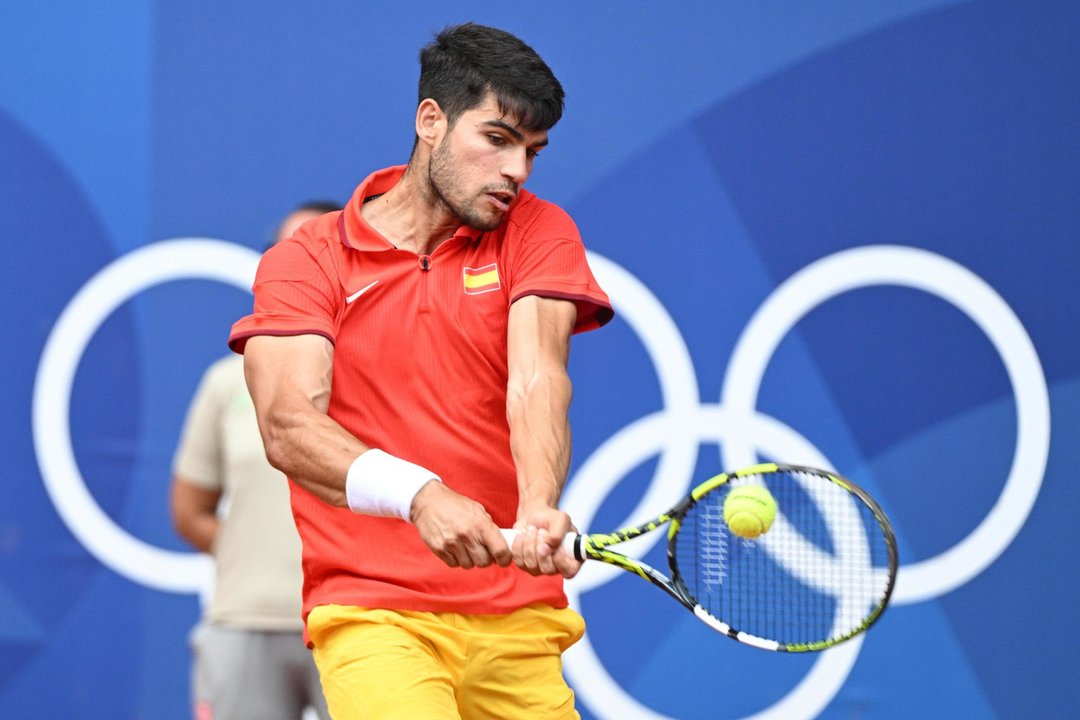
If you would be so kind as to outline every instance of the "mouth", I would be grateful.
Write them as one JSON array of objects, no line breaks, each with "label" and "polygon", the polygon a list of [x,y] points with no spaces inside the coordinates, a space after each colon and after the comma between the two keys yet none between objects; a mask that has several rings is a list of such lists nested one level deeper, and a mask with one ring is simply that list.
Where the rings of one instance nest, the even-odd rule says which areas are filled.
[{"label": "mouth", "polygon": [[493,191],[485,193],[499,211],[504,212],[508,210],[516,195],[508,191]]}]

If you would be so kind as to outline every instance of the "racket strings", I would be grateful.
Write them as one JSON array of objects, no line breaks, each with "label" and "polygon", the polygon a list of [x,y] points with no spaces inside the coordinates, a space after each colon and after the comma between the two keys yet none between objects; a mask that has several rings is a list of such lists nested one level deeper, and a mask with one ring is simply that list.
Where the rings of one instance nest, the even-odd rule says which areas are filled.
[{"label": "racket strings", "polygon": [[[825,476],[801,472],[781,471],[725,484],[706,494],[685,514],[675,541],[675,557],[681,583],[705,610],[738,631],[787,645],[809,645],[841,639],[861,629],[879,610],[888,593],[889,581],[887,540],[871,508],[850,491]],[[772,530],[752,541],[732,535],[723,518],[723,502],[733,485],[747,483],[766,484],[779,509]]]},{"label": "racket strings", "polygon": [[695,567],[698,584],[708,592],[718,592],[726,577],[729,534],[724,532],[726,524],[723,517],[722,508],[714,503],[710,503],[702,508],[699,517],[702,531],[695,534],[696,556],[698,560]]}]

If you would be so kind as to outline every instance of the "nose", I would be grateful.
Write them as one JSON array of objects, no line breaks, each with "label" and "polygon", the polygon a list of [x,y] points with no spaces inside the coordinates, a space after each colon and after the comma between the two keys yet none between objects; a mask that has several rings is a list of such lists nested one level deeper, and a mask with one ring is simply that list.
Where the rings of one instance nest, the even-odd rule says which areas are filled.
[{"label": "nose", "polygon": [[509,153],[505,156],[504,163],[502,169],[502,175],[517,185],[523,184],[529,175],[530,169],[530,164],[526,148],[518,148],[515,152]]}]

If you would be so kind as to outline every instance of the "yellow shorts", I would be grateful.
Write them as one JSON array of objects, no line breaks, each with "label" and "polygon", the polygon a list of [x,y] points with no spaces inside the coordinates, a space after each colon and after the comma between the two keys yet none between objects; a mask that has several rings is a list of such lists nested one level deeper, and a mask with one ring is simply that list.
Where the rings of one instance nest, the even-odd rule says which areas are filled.
[{"label": "yellow shorts", "polygon": [[561,652],[582,637],[585,621],[572,609],[556,609],[542,605],[530,606],[507,615],[471,615],[371,609],[334,605],[317,606],[308,616],[307,627],[331,716],[336,720],[457,720],[575,720],[580,717],[574,708],[574,695],[562,675]]}]

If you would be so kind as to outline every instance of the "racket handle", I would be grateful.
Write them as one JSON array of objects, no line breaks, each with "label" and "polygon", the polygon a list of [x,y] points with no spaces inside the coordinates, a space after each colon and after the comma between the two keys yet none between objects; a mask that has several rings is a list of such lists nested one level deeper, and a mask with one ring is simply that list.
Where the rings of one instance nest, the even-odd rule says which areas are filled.
[{"label": "racket handle", "polygon": [[[565,534],[562,543],[562,547],[566,553],[580,561],[585,560],[579,553],[579,541],[582,536],[572,532]],[[499,528],[508,545],[513,545],[514,540],[518,533],[518,531],[514,529]]]}]

